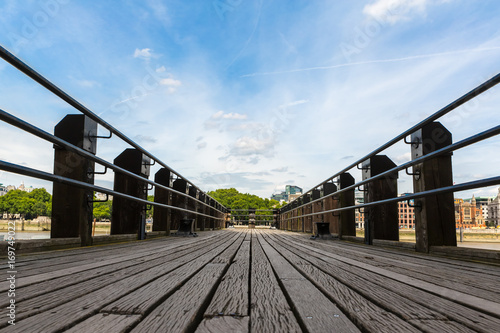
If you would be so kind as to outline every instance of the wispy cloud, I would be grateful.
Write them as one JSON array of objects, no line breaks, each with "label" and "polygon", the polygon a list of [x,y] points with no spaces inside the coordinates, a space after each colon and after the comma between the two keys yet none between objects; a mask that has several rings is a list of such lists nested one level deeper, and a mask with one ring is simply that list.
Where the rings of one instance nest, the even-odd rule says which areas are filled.
[{"label": "wispy cloud", "polygon": [[322,70],[326,70],[370,64],[385,63],[408,61],[412,60],[444,56],[453,55],[476,52],[482,52],[500,50],[500,46],[496,46],[492,47],[485,47],[481,48],[467,49],[444,52],[425,54],[398,58],[394,58],[374,60],[363,61],[357,62],[350,62],[336,65],[312,67],[270,72],[259,72],[250,74],[246,74],[241,76],[242,78],[247,77],[251,77],[272,75],[293,73]]},{"label": "wispy cloud", "polygon": [[405,21],[410,20],[412,15],[425,15],[426,9],[429,5],[434,5],[451,1],[449,0],[378,0],[373,3],[364,6],[363,13],[379,21],[383,21],[394,24],[400,21]]},{"label": "wispy cloud", "polygon": [[242,120],[247,119],[247,115],[236,113],[224,113],[224,111],[218,111],[218,112],[212,115],[211,118],[216,120],[219,119],[227,119]]},{"label": "wispy cloud", "polygon": [[150,59],[152,56],[151,49],[147,48],[141,49],[136,48],[133,57],[134,55],[134,58]]}]

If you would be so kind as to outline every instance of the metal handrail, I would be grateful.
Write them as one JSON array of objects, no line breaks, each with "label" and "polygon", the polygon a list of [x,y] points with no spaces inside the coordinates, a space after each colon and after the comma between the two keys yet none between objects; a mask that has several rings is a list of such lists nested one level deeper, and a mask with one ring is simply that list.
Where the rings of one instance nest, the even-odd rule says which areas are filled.
[{"label": "metal handrail", "polygon": [[[26,75],[79,111],[105,128],[130,145],[171,171],[201,192],[208,195],[180,174],[156,157],[143,148],[138,144],[89,109],[47,79],[10,52],[2,46],[0,44],[0,57]],[[211,198],[220,204],[217,200],[209,196]]]},{"label": "metal handrail", "polygon": [[223,211],[219,210],[200,200],[189,195],[189,194],[181,192],[148,179],[140,176],[103,159],[58,137],[43,130],[1,109],[0,110],[0,120],[12,125],[47,141],[60,146],[67,150],[78,154],[81,156],[114,170],[141,181],[158,187],[169,191],[176,194],[184,196],[211,208],[219,212],[224,213]]},{"label": "metal handrail", "polygon": [[376,201],[352,206],[348,206],[334,209],[291,217],[286,220],[294,219],[337,212],[356,209],[364,208],[384,204],[415,199],[443,194],[447,193],[467,190],[479,188],[496,185],[500,185],[500,176],[468,182],[426,191],[410,194],[403,196]]},{"label": "metal handrail", "polygon": [[[310,193],[314,190],[344,173],[350,170],[371,157],[383,151],[420,129],[424,126],[440,118],[472,99],[500,83],[500,73],[486,81],[454,101],[405,131],[365,156],[328,178],[324,181],[313,187],[298,198],[297,198],[282,208],[288,207],[295,201]],[[368,182],[373,179],[367,179]]]},{"label": "metal handrail", "polygon": [[56,175],[42,171],[7,162],[0,160],[0,169],[10,172],[25,175],[36,178],[68,185],[99,192],[110,195],[143,203],[149,205],[172,209],[193,214],[213,218],[217,218],[214,216],[205,214],[196,211],[150,201],[115,191],[102,187],[69,178]]},{"label": "metal handrail", "polygon": [[344,192],[355,189],[360,186],[385,177],[395,172],[403,170],[441,155],[444,155],[457,150],[500,134],[500,125],[492,128],[442,148],[428,154],[402,164],[379,174],[361,181],[332,193],[324,196],[292,209],[288,211],[293,211],[307,205],[321,201],[332,196],[336,196]]}]

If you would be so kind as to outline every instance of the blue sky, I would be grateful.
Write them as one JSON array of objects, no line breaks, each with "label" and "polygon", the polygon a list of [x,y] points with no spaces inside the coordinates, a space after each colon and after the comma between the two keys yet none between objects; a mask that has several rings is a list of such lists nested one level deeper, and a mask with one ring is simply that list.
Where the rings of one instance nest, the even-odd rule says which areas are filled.
[{"label": "blue sky", "polygon": [[[167,1],[1,0],[0,8],[0,43],[56,84],[205,191],[229,187],[266,197],[290,184],[309,189],[499,72],[500,42],[499,24],[500,2],[491,0],[477,1],[468,0],[276,1],[243,0]],[[0,60],[0,107],[51,132],[56,123],[66,114],[75,111]],[[456,141],[499,124],[500,88],[494,88],[491,92],[443,119],[442,123],[451,130]],[[53,146],[0,123],[3,135],[0,159],[52,172]],[[458,183],[498,175],[500,139],[494,138],[480,145],[454,153],[454,181]],[[99,141],[98,154],[111,161],[127,146],[115,139]],[[22,180],[28,185],[50,187],[48,183],[2,172],[0,183],[19,185]],[[401,143],[386,152],[397,164],[409,160],[409,147]],[[411,191],[411,179],[400,174],[400,192]],[[111,186],[112,173],[97,178],[98,185]],[[496,195],[495,187],[472,192],[478,195]],[[359,171],[353,169],[353,176],[359,180]]]}]

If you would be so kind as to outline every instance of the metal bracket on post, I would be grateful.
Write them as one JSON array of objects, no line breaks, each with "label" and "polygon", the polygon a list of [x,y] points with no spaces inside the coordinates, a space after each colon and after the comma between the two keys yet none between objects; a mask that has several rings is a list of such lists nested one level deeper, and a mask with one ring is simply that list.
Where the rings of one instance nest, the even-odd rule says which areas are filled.
[{"label": "metal bracket on post", "polygon": [[420,169],[415,170],[415,172],[412,172],[414,173],[408,171],[409,168],[406,168],[405,170],[406,174],[410,176],[414,176],[415,180],[419,180],[421,175],[421,173]]},{"label": "metal bracket on post", "polygon": [[420,147],[418,146],[422,143],[420,139],[421,138],[415,137],[417,138],[412,138],[412,141],[407,141],[405,136],[404,141],[404,143],[407,144],[411,144],[416,149]]},{"label": "metal bracket on post", "polygon": [[104,171],[100,172],[93,171],[92,168],[89,168],[88,172],[87,170],[87,174],[90,178],[91,176],[92,175],[103,175],[107,173],[107,168],[108,170],[107,166],[104,166]]},{"label": "metal bracket on post", "polygon": [[109,139],[112,137],[113,133],[111,130],[110,133],[108,136],[104,136],[92,135],[93,134],[92,131],[89,131],[88,134],[89,141],[93,141],[90,139],[94,138]]},{"label": "metal bracket on post", "polygon": [[419,212],[423,211],[422,210],[422,204],[420,200],[419,199],[418,204],[410,204],[411,200],[407,200],[407,205],[410,207],[418,209]]}]

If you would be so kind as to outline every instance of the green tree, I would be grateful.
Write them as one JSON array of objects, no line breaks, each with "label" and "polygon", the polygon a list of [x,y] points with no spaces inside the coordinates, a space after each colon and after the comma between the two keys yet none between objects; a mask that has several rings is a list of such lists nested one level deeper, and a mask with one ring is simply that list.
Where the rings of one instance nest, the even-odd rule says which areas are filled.
[{"label": "green tree", "polygon": [[[228,189],[220,189],[208,192],[208,194],[225,206],[234,210],[240,209],[245,210],[252,208],[263,210],[269,210],[279,208],[281,207],[280,203],[276,200],[264,199],[257,196],[246,193],[246,194],[241,193],[234,188]],[[271,211],[257,211],[256,215],[261,217],[256,217],[257,220],[273,221],[271,216],[261,216],[264,215],[271,215]],[[232,215],[242,215],[246,214],[246,212],[236,212]],[[246,221],[249,217],[239,217],[236,219]]]},{"label": "green tree", "polygon": [[93,216],[98,220],[106,219],[110,219],[111,218],[112,208],[112,201],[108,201],[104,202],[95,202],[93,205]]}]

